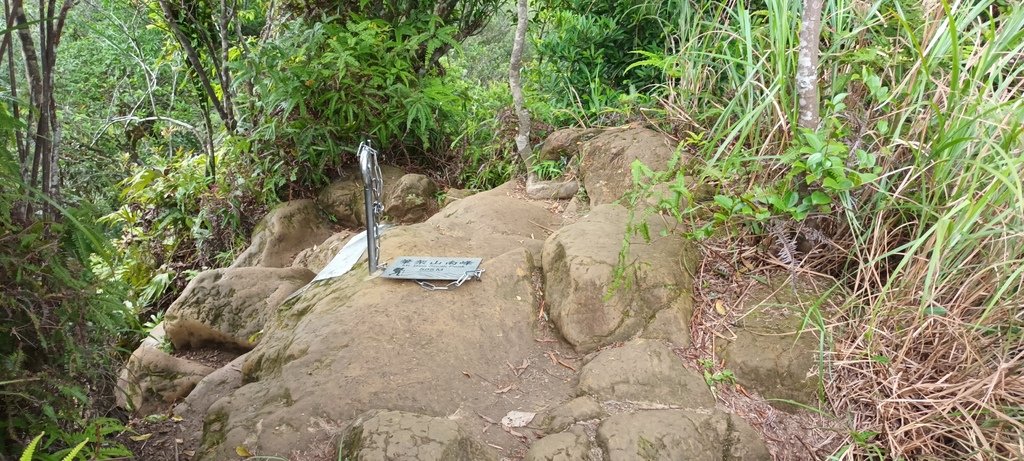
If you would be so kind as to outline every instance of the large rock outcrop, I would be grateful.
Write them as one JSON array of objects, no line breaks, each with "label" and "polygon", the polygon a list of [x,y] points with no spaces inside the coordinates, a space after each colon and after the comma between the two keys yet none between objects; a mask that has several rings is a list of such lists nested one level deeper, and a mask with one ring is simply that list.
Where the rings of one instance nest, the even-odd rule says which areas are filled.
[{"label": "large rock outcrop", "polygon": [[[192,368],[163,381],[133,379],[136,394],[121,396],[126,405],[145,406],[148,401],[126,402],[137,394],[147,396],[152,408],[164,409],[173,400],[189,429],[202,424],[202,445],[193,460],[235,459],[238,452],[291,459],[353,459],[706,460],[766,459],[769,455],[754,429],[719,403],[696,367],[678,354],[689,344],[697,251],[660,216],[635,215],[614,201],[631,186],[628,164],[638,158],[658,170],[675,154],[672,141],[648,129],[628,127],[574,131],[546,144],[547,156],[583,155],[584,175],[594,207],[576,196],[577,213],[558,215],[556,203],[529,199],[529,188],[516,183],[470,196],[454,190],[444,208],[434,214],[436,191],[421,178],[385,167],[385,200],[399,222],[426,221],[392,227],[383,235],[381,261],[387,264],[399,256],[482,257],[483,278],[447,291],[426,291],[414,283],[371,276],[362,262],[342,276],[306,284],[352,235],[350,231],[295,242],[266,233],[241,259],[260,266],[287,260],[288,268],[240,267],[204,272],[193,280],[165,316],[169,341],[180,348],[213,346],[251,351],[218,370]],[[774,334],[793,332],[797,309],[775,307],[796,305],[774,286],[770,295],[751,290],[733,341],[719,344],[718,352],[743,386],[767,396],[805,401],[810,335],[772,340]],[[362,227],[362,183],[355,174],[334,183],[316,201],[342,225]],[[158,342],[150,341],[129,366],[157,376],[173,366],[139,367],[167,359],[152,352]],[[650,205],[683,206],[675,189],[663,184]],[[275,210],[265,227],[285,228],[276,222],[289,214]]]},{"label": "large rock outcrop", "polygon": [[[582,352],[588,352],[612,343],[626,340],[641,332],[660,311],[668,309],[688,309],[696,255],[689,242],[675,235],[660,236],[658,231],[665,229],[661,221],[653,219],[636,225],[646,225],[652,238],[650,242],[626,232],[631,220],[628,211],[619,205],[607,204],[595,208],[579,221],[559,229],[546,240],[543,253],[544,292],[552,320],[566,340]],[[624,241],[632,242],[622,254]],[[684,317],[689,318],[690,312],[680,312]]]},{"label": "large rock outcrop", "polygon": [[[571,394],[568,369],[549,361],[548,351],[572,355],[563,345],[536,341],[538,328],[534,283],[545,228],[555,227],[558,218],[541,205],[510,197],[507,186],[460,200],[422,224],[396,227],[384,235],[381,260],[388,261],[399,255],[475,256],[484,258],[482,280],[469,282],[454,291],[426,292],[415,283],[368,277],[364,264],[341,277],[316,284],[280,309],[267,325],[263,339],[249,355],[243,366],[244,385],[212,406],[207,417],[201,459],[217,460],[230,458],[239,445],[255,453],[287,456],[293,448],[305,446],[315,438],[323,420],[345,425],[367,410],[384,409],[411,412],[432,417],[448,417],[472,434],[479,434],[479,413],[497,420],[510,410],[534,411],[567,400]],[[521,443],[500,429],[478,437],[506,448]],[[508,364],[519,364],[528,362],[526,370],[516,373]]]}]

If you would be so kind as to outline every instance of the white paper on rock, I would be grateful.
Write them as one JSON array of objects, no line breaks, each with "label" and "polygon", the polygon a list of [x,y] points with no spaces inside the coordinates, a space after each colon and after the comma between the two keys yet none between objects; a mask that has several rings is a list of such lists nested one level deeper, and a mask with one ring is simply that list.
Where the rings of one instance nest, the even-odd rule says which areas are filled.
[{"label": "white paper on rock", "polygon": [[527,426],[532,421],[537,414],[532,412],[510,411],[501,419],[501,424],[506,428],[518,428]]},{"label": "white paper on rock", "polygon": [[350,238],[338,253],[316,276],[312,281],[317,281],[340,276],[346,274],[361,259],[367,248],[366,243],[366,232],[365,230]]},{"label": "white paper on rock", "polygon": [[[350,238],[332,260],[307,284],[290,295],[285,301],[289,300],[304,293],[312,284],[318,281],[341,276],[347,273],[358,263],[363,260],[367,249],[367,242],[366,231],[364,230]],[[380,233],[381,235],[391,226],[385,225],[380,225]]]}]

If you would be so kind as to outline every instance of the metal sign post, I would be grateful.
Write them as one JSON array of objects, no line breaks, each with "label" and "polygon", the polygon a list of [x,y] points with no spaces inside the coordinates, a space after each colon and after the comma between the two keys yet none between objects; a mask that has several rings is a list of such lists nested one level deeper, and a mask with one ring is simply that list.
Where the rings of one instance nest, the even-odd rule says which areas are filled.
[{"label": "metal sign post", "polygon": [[364,201],[366,221],[367,250],[370,275],[383,268],[379,265],[380,235],[380,220],[384,207],[382,202],[383,180],[378,161],[378,152],[371,147],[369,139],[360,144],[358,151],[360,167],[364,182]]},{"label": "metal sign post", "polygon": [[[364,183],[364,196],[366,220],[366,238],[369,272],[372,276],[379,271],[383,271],[382,278],[413,280],[427,290],[448,290],[459,286],[471,279],[479,280],[483,270],[479,268],[481,258],[453,258],[417,256],[399,256],[390,267],[379,263],[381,220],[384,208],[382,200],[383,190],[383,180],[378,161],[378,153],[367,140],[361,143],[358,150],[360,168]],[[435,284],[427,281],[447,280],[452,282],[445,284]]]}]

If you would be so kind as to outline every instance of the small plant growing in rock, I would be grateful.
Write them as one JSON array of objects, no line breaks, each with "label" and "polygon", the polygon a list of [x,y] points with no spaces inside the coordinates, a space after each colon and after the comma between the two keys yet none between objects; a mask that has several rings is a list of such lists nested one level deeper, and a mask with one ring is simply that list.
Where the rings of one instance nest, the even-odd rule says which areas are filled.
[{"label": "small plant growing in rock", "polygon": [[734,374],[731,370],[725,369],[718,371],[714,371],[714,362],[710,359],[701,359],[699,362],[703,370],[703,376],[706,383],[709,387],[712,393],[717,397],[717,386],[723,384],[736,384],[736,379]]}]

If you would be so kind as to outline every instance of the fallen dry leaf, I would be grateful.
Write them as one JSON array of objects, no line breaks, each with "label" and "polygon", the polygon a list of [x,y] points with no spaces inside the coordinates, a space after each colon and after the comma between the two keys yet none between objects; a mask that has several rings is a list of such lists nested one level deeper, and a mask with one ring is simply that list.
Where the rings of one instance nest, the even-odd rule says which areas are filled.
[{"label": "fallen dry leaf", "polygon": [[717,313],[722,316],[728,315],[727,314],[724,302],[723,300],[719,299],[720,300],[716,300],[714,308]]}]

